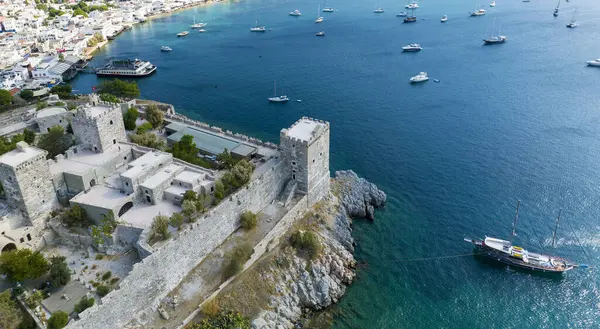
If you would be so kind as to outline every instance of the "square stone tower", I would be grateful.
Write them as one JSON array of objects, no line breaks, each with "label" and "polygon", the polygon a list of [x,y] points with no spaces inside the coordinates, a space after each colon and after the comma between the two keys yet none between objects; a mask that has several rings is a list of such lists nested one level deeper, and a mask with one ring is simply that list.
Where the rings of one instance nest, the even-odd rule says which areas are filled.
[{"label": "square stone tower", "polygon": [[84,149],[88,149],[98,153],[102,153],[120,141],[127,141],[124,124],[120,107],[116,105],[99,101],[95,98],[90,98],[92,102],[78,108],[72,115],[72,127],[78,145],[81,145]]},{"label": "square stone tower", "polygon": [[292,180],[297,181],[297,192],[307,195],[309,205],[313,205],[329,193],[330,176],[329,163],[330,126],[328,122],[305,117],[303,117],[287,129],[282,129],[280,135],[280,145],[283,161],[285,161],[291,169]]},{"label": "square stone tower", "polygon": [[0,156],[0,183],[2,184],[8,204],[15,208],[19,209],[28,220],[30,225],[37,226],[42,224],[43,216],[58,206],[58,204],[51,178],[49,176],[50,171],[48,163],[46,159],[47,151],[30,146],[25,142],[19,142],[16,149]]}]

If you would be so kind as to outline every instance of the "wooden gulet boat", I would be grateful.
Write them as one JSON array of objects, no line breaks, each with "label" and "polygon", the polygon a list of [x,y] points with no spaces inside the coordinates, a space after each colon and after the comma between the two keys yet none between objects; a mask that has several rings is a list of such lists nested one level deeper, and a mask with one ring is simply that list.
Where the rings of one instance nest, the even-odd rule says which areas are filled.
[{"label": "wooden gulet boat", "polygon": [[[517,203],[517,208],[512,230],[510,241],[486,236],[484,240],[465,238],[464,240],[474,244],[478,253],[496,261],[515,267],[533,271],[553,273],[564,273],[574,268],[579,267],[585,268],[587,265],[581,264],[577,265],[561,257],[547,255],[531,252],[521,247],[512,244],[512,237],[516,235],[515,233],[520,201]],[[553,235],[552,245],[554,246],[556,238],[556,232],[560,218],[560,211],[559,213]]]}]

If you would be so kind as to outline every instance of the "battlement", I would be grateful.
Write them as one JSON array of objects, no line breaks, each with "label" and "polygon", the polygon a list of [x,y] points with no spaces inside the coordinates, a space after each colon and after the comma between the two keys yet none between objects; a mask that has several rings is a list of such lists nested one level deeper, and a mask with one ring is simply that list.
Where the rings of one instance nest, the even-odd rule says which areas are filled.
[{"label": "battlement", "polygon": [[78,107],[76,113],[76,117],[85,118],[83,119],[88,120],[95,121],[100,120],[106,116],[110,116],[112,112],[116,110],[120,112],[120,107],[116,104],[101,101],[96,104],[91,104],[89,103]]},{"label": "battlement", "polygon": [[281,130],[280,137],[285,138],[296,144],[303,146],[309,145],[329,130],[330,126],[329,122],[308,117],[302,117],[288,128]]},{"label": "battlement", "polygon": [[17,143],[17,148],[0,156],[0,165],[2,165],[13,168],[13,170],[17,171],[29,166],[45,161],[47,151],[34,147],[30,146],[26,142],[22,141]]}]

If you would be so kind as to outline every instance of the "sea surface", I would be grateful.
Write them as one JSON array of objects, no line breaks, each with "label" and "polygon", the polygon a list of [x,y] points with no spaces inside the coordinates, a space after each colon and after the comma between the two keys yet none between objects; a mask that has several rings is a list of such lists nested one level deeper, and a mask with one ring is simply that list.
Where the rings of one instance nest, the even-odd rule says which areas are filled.
[{"label": "sea surface", "polygon": [[[109,56],[146,58],[159,67],[155,75],[138,80],[143,97],[174,104],[178,112],[231,130],[278,142],[279,131],[304,115],[331,121],[331,170],[352,169],[386,191],[389,202],[373,222],[354,221],[358,277],[338,306],[334,325],[336,329],[370,328],[400,329],[450,328],[600,328],[600,275],[597,268],[577,269],[559,278],[511,270],[470,255],[432,259],[436,257],[470,254],[473,249],[462,238],[491,236],[509,238],[517,200],[522,200],[515,242],[530,249],[564,256],[576,262],[600,267],[600,68],[585,67],[585,61],[600,57],[600,2],[593,0],[562,1],[560,17],[551,17],[556,1],[544,0],[501,0],[482,17],[467,17],[477,2],[465,0],[422,0],[415,24],[403,24],[394,14],[404,10],[402,1],[327,0],[338,11],[324,14],[325,22],[316,26],[317,6],[326,4],[314,1],[243,0],[194,8],[136,26],[118,37],[98,53],[91,66],[98,66]],[[100,83],[94,75],[80,74],[72,83],[77,91],[84,94]],[[482,47],[482,40],[494,26],[510,39],[506,44]],[[192,31],[183,39],[174,35],[187,28],[195,20],[208,22],[205,34]],[[285,93],[293,100],[286,104],[268,104],[275,79],[279,93]],[[407,79],[425,70],[434,81],[412,86]],[[551,246],[552,230],[560,208],[562,212],[556,247]],[[402,46],[416,41],[425,48],[419,53],[401,53]],[[249,33],[256,20],[271,30],[265,33]],[[576,7],[579,28],[566,29]],[[302,17],[287,16],[294,8],[302,11]],[[162,44],[174,49],[169,53],[160,53]],[[379,5],[387,11],[381,15],[372,12]],[[327,34],[322,39],[314,35],[322,28]],[[439,23],[443,14],[450,16],[447,24]]]}]

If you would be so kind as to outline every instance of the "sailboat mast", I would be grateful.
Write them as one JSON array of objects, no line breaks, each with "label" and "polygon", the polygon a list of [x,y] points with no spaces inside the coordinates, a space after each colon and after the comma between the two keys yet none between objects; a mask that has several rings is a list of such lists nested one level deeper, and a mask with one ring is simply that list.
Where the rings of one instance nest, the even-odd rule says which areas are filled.
[{"label": "sailboat mast", "polygon": [[510,237],[511,244],[513,238],[516,234],[516,226],[518,218],[518,214],[520,205],[520,200],[518,200],[515,217],[512,228],[511,239]]},{"label": "sailboat mast", "polygon": [[555,247],[556,235],[559,224],[560,217],[561,215],[562,209],[560,209],[559,212],[556,222],[555,228],[553,232],[552,243],[552,247]]},{"label": "sailboat mast", "polygon": [[276,90],[276,80],[274,80],[274,97],[278,96],[277,95]]}]

